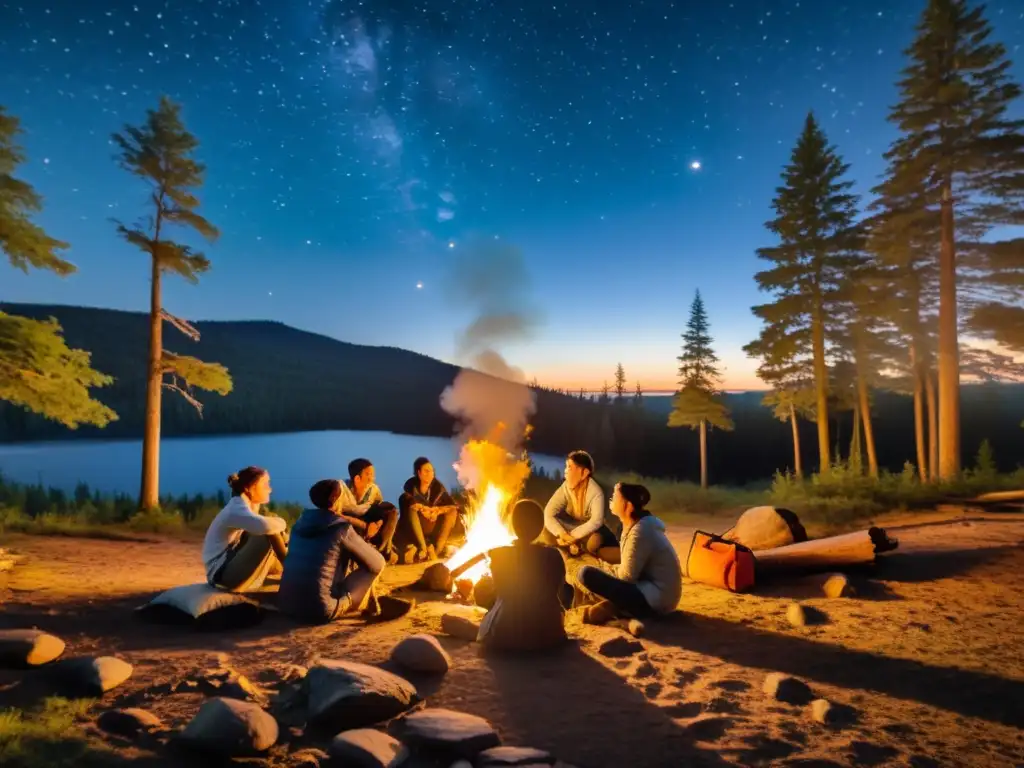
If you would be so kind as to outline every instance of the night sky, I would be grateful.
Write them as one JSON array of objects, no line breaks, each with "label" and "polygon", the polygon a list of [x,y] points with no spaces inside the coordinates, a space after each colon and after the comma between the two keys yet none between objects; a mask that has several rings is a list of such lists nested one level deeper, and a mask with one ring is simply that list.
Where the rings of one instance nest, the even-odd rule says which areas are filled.
[{"label": "night sky", "polygon": [[[923,0],[672,2],[661,0],[602,3],[564,0],[327,2],[323,0],[6,0],[0,4],[0,102],[22,120],[30,160],[19,172],[46,197],[42,223],[51,235],[71,242],[80,273],[67,279],[0,268],[0,299],[146,309],[148,270],[144,257],[117,238],[110,217],[133,220],[143,212],[144,192],[114,161],[110,133],[141,120],[164,92],[184,104],[185,123],[199,138],[208,171],[202,210],[223,235],[207,252],[214,266],[197,287],[171,277],[165,293],[168,310],[191,319],[272,319],[353,342],[399,346],[453,361],[456,336],[471,318],[446,289],[452,252],[475,235],[511,242],[522,248],[543,313],[536,338],[506,351],[509,361],[547,385],[599,387],[621,360],[632,386],[673,387],[680,336],[695,288],[703,292],[729,387],[755,386],[754,367],[739,349],[759,332],[749,307],[757,301],[755,248],[773,242],[763,229],[774,187],[810,108],[848,161],[862,193],[874,183],[893,132],[884,119]],[[1024,79],[1024,5],[1020,0],[992,0],[987,15],[1012,54],[1016,79]]]}]

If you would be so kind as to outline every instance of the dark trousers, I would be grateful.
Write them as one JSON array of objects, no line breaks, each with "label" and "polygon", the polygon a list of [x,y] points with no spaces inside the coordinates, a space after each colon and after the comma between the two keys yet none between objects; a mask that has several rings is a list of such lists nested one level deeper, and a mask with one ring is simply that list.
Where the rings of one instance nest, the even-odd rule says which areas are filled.
[{"label": "dark trousers", "polygon": [[[617,564],[620,559],[619,541],[609,527],[602,525],[598,530],[581,542],[581,549],[592,555],[612,564]],[[538,543],[552,547],[559,547],[557,540],[553,534],[546,527],[537,539]]]},{"label": "dark trousers", "polygon": [[[399,500],[402,521],[405,521],[408,535],[406,536],[416,547],[420,551],[424,551],[429,543],[433,545],[438,555],[442,554],[452,530],[458,518],[458,511],[454,509],[438,515],[434,520],[429,520],[423,517],[420,512],[412,509],[412,497],[404,494]],[[432,541],[427,541],[427,536],[432,537]]]},{"label": "dark trousers", "polygon": [[377,534],[367,540],[379,551],[386,554],[391,551],[392,543],[399,520],[399,511],[394,505],[387,502],[382,502],[372,506],[361,519],[368,524],[382,521],[383,524]]},{"label": "dark trousers", "polygon": [[636,584],[619,579],[593,566],[583,566],[577,574],[577,578],[581,586],[589,592],[610,602],[620,611],[638,619],[649,618],[655,614]]}]

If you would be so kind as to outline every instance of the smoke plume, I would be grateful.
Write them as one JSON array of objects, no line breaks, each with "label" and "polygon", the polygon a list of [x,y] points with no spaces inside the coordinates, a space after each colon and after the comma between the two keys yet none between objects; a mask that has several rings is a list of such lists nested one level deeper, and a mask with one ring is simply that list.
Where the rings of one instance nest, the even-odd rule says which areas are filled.
[{"label": "smoke plume", "polygon": [[454,301],[473,310],[473,319],[459,335],[456,348],[459,363],[466,367],[444,391],[440,400],[442,408],[458,420],[460,440],[491,439],[510,452],[520,450],[527,425],[536,408],[535,394],[526,384],[523,372],[507,362],[501,351],[508,345],[528,340],[538,324],[539,313],[530,309],[529,294],[530,280],[518,248],[495,241],[478,241],[461,247],[456,254],[450,283]]}]

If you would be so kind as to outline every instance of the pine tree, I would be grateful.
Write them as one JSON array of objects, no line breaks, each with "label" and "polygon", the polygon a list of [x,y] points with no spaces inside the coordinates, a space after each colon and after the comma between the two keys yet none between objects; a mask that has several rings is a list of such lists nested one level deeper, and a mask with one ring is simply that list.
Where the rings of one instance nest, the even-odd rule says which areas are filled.
[{"label": "pine tree", "polygon": [[761,290],[775,294],[775,302],[754,307],[753,311],[775,335],[793,334],[810,348],[816,395],[816,416],[819,450],[819,471],[824,475],[830,468],[828,389],[829,310],[836,298],[840,282],[857,242],[855,222],[857,199],[849,190],[853,183],[844,179],[848,169],[810,113],[788,164],[783,173],[783,186],[778,188],[773,204],[777,216],[765,226],[780,240],[779,245],[758,249],[758,256],[773,265],[755,276]]},{"label": "pine tree", "polygon": [[[90,364],[90,353],[67,347],[60,326],[55,320],[39,321],[0,312],[0,399],[9,402],[74,429],[85,423],[103,427],[118,416],[110,409],[91,397],[89,389],[110,384],[114,379],[93,369]],[[68,249],[68,244],[53,238],[31,220],[31,215],[42,210],[42,199],[30,184],[13,175],[26,158],[18,142],[21,130],[19,121],[0,106],[0,248],[12,266],[27,273],[30,268],[48,270],[65,277],[75,271],[75,266],[60,256],[59,252]]]},{"label": "pine tree", "polygon": [[633,398],[634,404],[639,407],[643,405],[643,391],[641,385],[639,381],[636,382],[636,387]]},{"label": "pine tree", "polygon": [[618,363],[616,368],[614,381],[615,399],[617,403],[621,403],[625,401],[626,391],[626,378],[624,369],[621,363]]},{"label": "pine tree", "polygon": [[1007,110],[1022,92],[1009,76],[1011,65],[1003,45],[991,41],[991,28],[980,5],[972,7],[966,0],[930,0],[918,23],[916,39],[905,52],[909,61],[898,84],[901,97],[888,118],[902,133],[886,154],[893,170],[883,184],[887,193],[897,196],[913,192],[920,195],[920,204],[907,212],[892,212],[887,223],[893,229],[915,224],[923,210],[939,214],[938,269],[938,478],[951,479],[960,473],[960,361],[958,315],[958,285],[967,292],[969,330],[1003,343],[1014,343],[1024,322],[1024,308],[1020,303],[1020,288],[1024,283],[1024,239],[995,242],[983,236],[999,225],[1020,223],[1020,205],[1024,197],[1024,122],[1007,118]]},{"label": "pine tree", "polygon": [[734,426],[728,408],[722,401],[718,390],[721,377],[718,367],[718,359],[713,350],[707,314],[698,290],[691,306],[690,317],[683,338],[682,354],[678,357],[680,388],[673,400],[673,409],[668,418],[668,427],[679,427],[686,426],[700,431],[701,487],[708,488],[707,457],[707,425],[731,432]]},{"label": "pine tree", "polygon": [[869,476],[877,479],[879,471],[871,408],[871,391],[885,382],[883,372],[897,368],[900,354],[894,317],[899,297],[894,294],[891,279],[893,272],[869,251],[865,250],[853,255],[841,282],[838,306],[830,313],[832,317],[833,336],[836,342],[834,356],[851,365],[851,386],[855,419],[853,434],[859,450],[850,450],[860,466],[860,436],[867,456]]},{"label": "pine tree", "polygon": [[163,344],[162,325],[165,320],[195,341],[199,340],[199,332],[188,323],[167,313],[162,306],[162,280],[164,273],[174,273],[193,283],[211,267],[208,258],[188,246],[169,239],[168,230],[175,226],[190,230],[212,242],[218,235],[217,229],[196,211],[200,204],[194,193],[203,183],[205,167],[192,157],[199,143],[181,121],[179,106],[164,96],[156,110],[149,110],[144,125],[126,127],[112,138],[120,150],[118,161],[123,168],[147,183],[151,189],[152,210],[144,224],[132,227],[119,223],[118,232],[128,242],[149,256],[151,261],[150,340],[147,368],[146,408],[139,507],[143,509],[157,507],[159,500],[159,449],[162,389],[166,388],[179,393],[201,413],[202,406],[190,390],[195,387],[225,395],[231,391],[232,383],[227,370],[221,365],[166,351]]}]

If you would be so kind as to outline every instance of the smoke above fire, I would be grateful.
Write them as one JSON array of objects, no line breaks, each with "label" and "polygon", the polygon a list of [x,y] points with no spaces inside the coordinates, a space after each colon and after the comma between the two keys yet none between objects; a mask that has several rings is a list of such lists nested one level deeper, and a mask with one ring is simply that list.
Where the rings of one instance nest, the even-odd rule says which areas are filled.
[{"label": "smoke above fire", "polygon": [[464,245],[455,251],[450,282],[453,301],[471,309],[474,317],[456,339],[457,361],[465,367],[442,393],[440,401],[443,409],[458,420],[458,437],[463,441],[486,439],[495,442],[509,452],[520,452],[529,420],[536,410],[535,393],[526,385],[524,371],[508,363],[504,354],[508,346],[530,340],[539,322],[539,312],[531,308],[529,276],[520,251],[515,247],[496,240],[480,240]]}]

